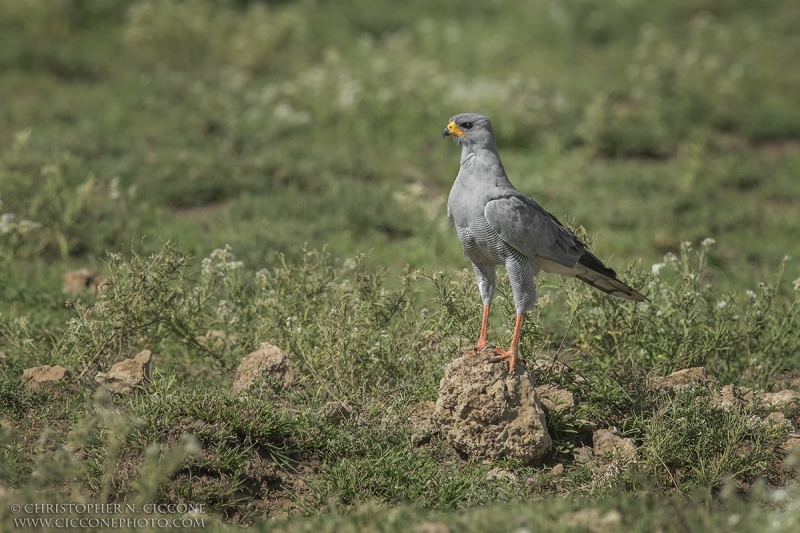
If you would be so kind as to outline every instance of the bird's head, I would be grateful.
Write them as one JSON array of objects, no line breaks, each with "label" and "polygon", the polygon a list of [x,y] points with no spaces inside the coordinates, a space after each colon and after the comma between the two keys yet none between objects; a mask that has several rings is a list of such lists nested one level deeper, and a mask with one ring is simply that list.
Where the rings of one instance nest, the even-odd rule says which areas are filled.
[{"label": "bird's head", "polygon": [[475,113],[462,113],[452,117],[443,132],[443,137],[448,136],[452,136],[458,144],[462,145],[480,147],[495,148],[495,141],[493,129],[489,118],[483,115]]}]

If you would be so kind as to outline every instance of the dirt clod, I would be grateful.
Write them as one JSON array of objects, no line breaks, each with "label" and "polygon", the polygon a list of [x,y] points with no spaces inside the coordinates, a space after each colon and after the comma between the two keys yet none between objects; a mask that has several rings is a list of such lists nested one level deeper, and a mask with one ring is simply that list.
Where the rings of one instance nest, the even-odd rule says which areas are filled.
[{"label": "dirt clod", "polygon": [[294,381],[294,373],[287,353],[276,346],[264,341],[257,350],[244,357],[235,374],[232,390],[234,395],[250,388],[258,381],[267,376],[273,376],[282,381],[284,386],[290,386]]},{"label": "dirt clod", "polygon": [[654,377],[651,384],[651,390],[659,392],[673,392],[681,388],[690,386],[696,384],[711,389],[717,384],[718,380],[712,375],[708,371],[705,367],[694,367],[680,370],[664,377]]},{"label": "dirt clod", "polygon": [[446,441],[458,451],[470,457],[500,458],[505,457],[518,459],[526,464],[539,463],[552,447],[552,442],[546,428],[545,415],[535,390],[532,378],[521,364],[513,374],[509,374],[507,365],[488,361],[492,351],[485,351],[477,354],[468,353],[454,360],[447,366],[439,388],[439,396],[435,408],[435,419]]},{"label": "dirt clod", "polygon": [[95,294],[98,290],[98,287],[102,286],[107,281],[100,273],[83,268],[65,273],[62,277],[62,283],[63,291],[67,293],[78,294],[88,291]]},{"label": "dirt clod", "polygon": [[126,394],[131,392],[148,381],[150,377],[150,366],[152,358],[150,350],[143,350],[134,357],[130,359],[126,359],[115,364],[111,368],[107,373],[100,372],[95,376],[96,381],[111,392],[119,394]]},{"label": "dirt clod", "polygon": [[573,393],[567,390],[561,388],[554,384],[547,384],[537,386],[535,389],[543,405],[548,409],[558,412],[567,410],[576,405]]},{"label": "dirt clod", "polygon": [[769,408],[778,409],[788,408],[797,411],[800,407],[800,393],[793,390],[786,389],[773,393],[765,393],[763,396],[763,404]]},{"label": "dirt clod", "polygon": [[594,454],[599,457],[629,461],[635,459],[636,455],[636,446],[633,439],[620,437],[613,431],[609,429],[599,429],[593,433],[593,446]]},{"label": "dirt clod", "polygon": [[716,409],[725,411],[733,409],[742,409],[752,403],[754,396],[752,389],[745,387],[739,387],[732,384],[724,386],[718,391],[713,394],[710,401],[711,405]]},{"label": "dirt clod", "polygon": [[30,390],[35,390],[43,386],[47,386],[63,380],[69,377],[71,373],[68,369],[58,365],[55,366],[47,365],[29,368],[23,371],[22,385]]}]

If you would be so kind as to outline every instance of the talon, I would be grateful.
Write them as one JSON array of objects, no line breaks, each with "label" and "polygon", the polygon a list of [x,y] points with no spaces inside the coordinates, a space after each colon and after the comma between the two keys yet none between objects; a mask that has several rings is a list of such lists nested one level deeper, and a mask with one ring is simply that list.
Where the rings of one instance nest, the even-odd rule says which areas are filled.
[{"label": "talon", "polygon": [[508,351],[498,348],[495,350],[498,354],[490,359],[490,362],[497,362],[508,361],[509,367],[509,374],[513,374],[515,369],[516,364],[519,359],[514,351]]},{"label": "talon", "polygon": [[477,345],[471,349],[462,352],[462,355],[476,355],[488,349],[491,350],[496,350],[496,345],[484,344],[482,345]]}]

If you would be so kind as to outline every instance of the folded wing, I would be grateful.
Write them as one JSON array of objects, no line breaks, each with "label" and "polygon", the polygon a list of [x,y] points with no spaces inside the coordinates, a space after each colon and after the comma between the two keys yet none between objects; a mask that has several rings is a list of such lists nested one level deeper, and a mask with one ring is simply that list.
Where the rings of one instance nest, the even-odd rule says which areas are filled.
[{"label": "folded wing", "polygon": [[622,299],[640,301],[647,299],[640,293],[618,280],[615,271],[608,268],[595,256],[586,247],[573,232],[564,226],[553,216],[532,199],[520,193],[499,197],[488,202],[485,207],[484,214],[489,224],[506,243],[533,260],[535,266],[544,271],[577,278],[608,294]]}]

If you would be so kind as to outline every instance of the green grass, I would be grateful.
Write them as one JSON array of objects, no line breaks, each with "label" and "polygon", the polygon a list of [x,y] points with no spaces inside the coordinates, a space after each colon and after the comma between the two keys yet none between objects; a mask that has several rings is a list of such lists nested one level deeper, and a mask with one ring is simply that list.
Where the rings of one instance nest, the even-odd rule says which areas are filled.
[{"label": "green grass", "polygon": [[[0,138],[0,418],[3,428],[0,500],[107,501],[204,502],[220,520],[267,530],[406,530],[425,519],[449,524],[452,530],[579,530],[614,509],[632,530],[754,530],[797,522],[794,472],[777,449],[792,428],[762,423],[767,412],[757,405],[727,413],[711,408],[708,391],[695,390],[670,398],[649,392],[648,379],[688,366],[704,365],[724,383],[774,391],[797,382],[800,202],[799,10],[778,1],[558,2],[367,2],[152,1],[0,1]],[[408,415],[420,400],[434,400],[444,365],[477,337],[480,300],[444,211],[447,194],[457,170],[458,149],[439,137],[449,116],[470,109],[492,117],[506,168],[514,184],[585,235],[599,255],[652,300],[635,308],[550,276],[539,279],[541,304],[525,327],[522,356],[560,352],[570,371],[544,376],[581,398],[577,407],[547,416],[556,449],[541,467],[465,461],[436,436],[422,446],[412,446]],[[299,379],[289,391],[270,383],[243,400],[228,392],[240,358],[266,340],[288,351]],[[640,445],[636,461],[597,473],[572,461],[571,450],[588,443],[583,420],[618,429]],[[94,374],[146,347],[154,353],[154,378],[145,390],[125,398],[94,394]],[[72,369],[73,379],[53,390],[30,392],[19,386],[23,368],[57,363]],[[62,293],[62,273],[81,266],[101,271],[111,283],[97,295]],[[513,310],[505,278],[495,305],[490,335],[499,345],[509,342]],[[340,424],[324,414],[330,400],[348,401],[357,415]],[[222,330],[228,342],[208,345],[198,338]],[[562,477],[549,474],[557,462],[567,465]],[[512,476],[488,476],[496,466]],[[289,522],[263,521],[288,514]],[[11,519],[4,502],[0,520]]]}]

